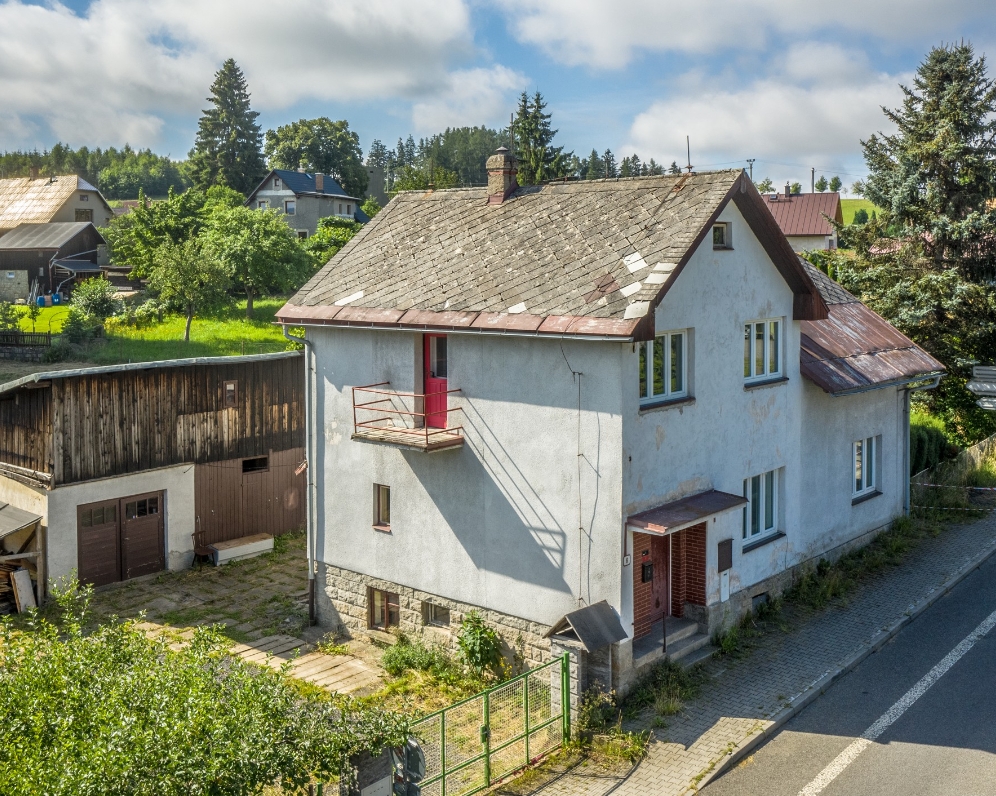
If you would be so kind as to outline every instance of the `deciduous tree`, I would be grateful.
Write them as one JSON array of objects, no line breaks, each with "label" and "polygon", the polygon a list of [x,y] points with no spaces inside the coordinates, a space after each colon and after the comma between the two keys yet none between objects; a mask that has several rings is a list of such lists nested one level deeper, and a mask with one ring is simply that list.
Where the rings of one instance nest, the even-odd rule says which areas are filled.
[{"label": "deciduous tree", "polygon": [[224,305],[229,301],[227,290],[231,282],[228,272],[220,261],[206,255],[199,240],[189,239],[180,244],[168,243],[158,248],[154,260],[154,266],[149,276],[148,284],[151,291],[167,308],[179,310],[186,317],[183,341],[189,342],[192,321],[196,314],[203,313]]},{"label": "deciduous tree", "polygon": [[311,171],[329,175],[339,182],[348,195],[361,198],[367,193],[368,175],[363,163],[363,157],[358,135],[350,129],[346,120],[334,121],[326,117],[308,120],[303,119],[266,132],[264,153],[271,168],[294,169],[302,166]]}]

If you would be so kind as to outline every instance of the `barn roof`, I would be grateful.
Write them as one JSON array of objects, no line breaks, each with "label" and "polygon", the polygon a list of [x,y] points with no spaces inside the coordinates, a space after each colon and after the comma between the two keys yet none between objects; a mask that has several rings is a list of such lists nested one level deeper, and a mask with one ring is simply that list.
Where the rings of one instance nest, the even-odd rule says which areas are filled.
[{"label": "barn roof", "polygon": [[787,195],[775,193],[760,195],[785,236],[829,236],[834,232],[828,218],[839,223],[843,222],[839,193],[832,192],[796,194]]},{"label": "barn roof", "polygon": [[24,223],[42,223],[49,222],[55,214],[76,191],[98,191],[95,187],[75,174],[40,178],[13,178],[0,180],[0,231],[13,229]]},{"label": "barn roof", "polygon": [[89,228],[93,228],[93,232],[103,243],[103,239],[91,222],[49,222],[47,223],[28,223],[22,224],[0,238],[0,250],[33,250],[37,249],[58,250],[69,241]]},{"label": "barn roof", "polygon": [[277,313],[278,322],[399,327],[644,339],[653,335],[653,312],[727,203],[733,200],[796,296],[796,319],[825,317],[826,309],[817,290],[772,219],[752,184],[740,169],[693,174],[555,183],[516,189],[502,204],[489,204],[486,188],[400,193]]},{"label": "barn roof", "polygon": [[827,319],[802,322],[801,329],[800,367],[803,375],[831,395],[850,394],[939,376],[945,372],[945,366],[819,270],[800,258],[827,304],[829,312]]}]

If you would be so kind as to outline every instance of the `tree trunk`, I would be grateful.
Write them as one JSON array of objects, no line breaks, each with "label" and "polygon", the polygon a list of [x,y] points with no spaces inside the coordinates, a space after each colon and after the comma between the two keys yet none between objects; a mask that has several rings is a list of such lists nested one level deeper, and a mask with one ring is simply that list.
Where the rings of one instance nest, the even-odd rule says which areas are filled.
[{"label": "tree trunk", "polygon": [[246,317],[247,319],[252,320],[253,318],[254,307],[253,306],[254,296],[254,292],[251,288],[247,288],[246,291],[247,298]]},{"label": "tree trunk", "polygon": [[187,311],[185,328],[184,339],[185,342],[189,342],[190,338],[190,330],[192,321],[194,314],[194,307],[192,304],[188,304]]}]

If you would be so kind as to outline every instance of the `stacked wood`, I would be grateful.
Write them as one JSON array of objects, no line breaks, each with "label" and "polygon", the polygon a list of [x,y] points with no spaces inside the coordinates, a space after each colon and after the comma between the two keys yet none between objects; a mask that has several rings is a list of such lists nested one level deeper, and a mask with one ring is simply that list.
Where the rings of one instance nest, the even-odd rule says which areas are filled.
[{"label": "stacked wood", "polygon": [[10,562],[0,562],[0,615],[3,615],[16,613],[16,605],[13,590],[11,583],[11,573],[18,569],[20,565]]}]

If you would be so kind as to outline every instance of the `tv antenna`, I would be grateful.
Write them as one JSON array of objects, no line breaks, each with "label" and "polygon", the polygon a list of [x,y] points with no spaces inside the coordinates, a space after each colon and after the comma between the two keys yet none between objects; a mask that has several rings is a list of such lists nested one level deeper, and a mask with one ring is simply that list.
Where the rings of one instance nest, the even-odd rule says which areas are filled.
[{"label": "tv antenna", "polygon": [[686,167],[689,174],[693,173],[692,172],[692,165],[690,162],[690,136],[686,136],[686,143],[687,165]]}]

